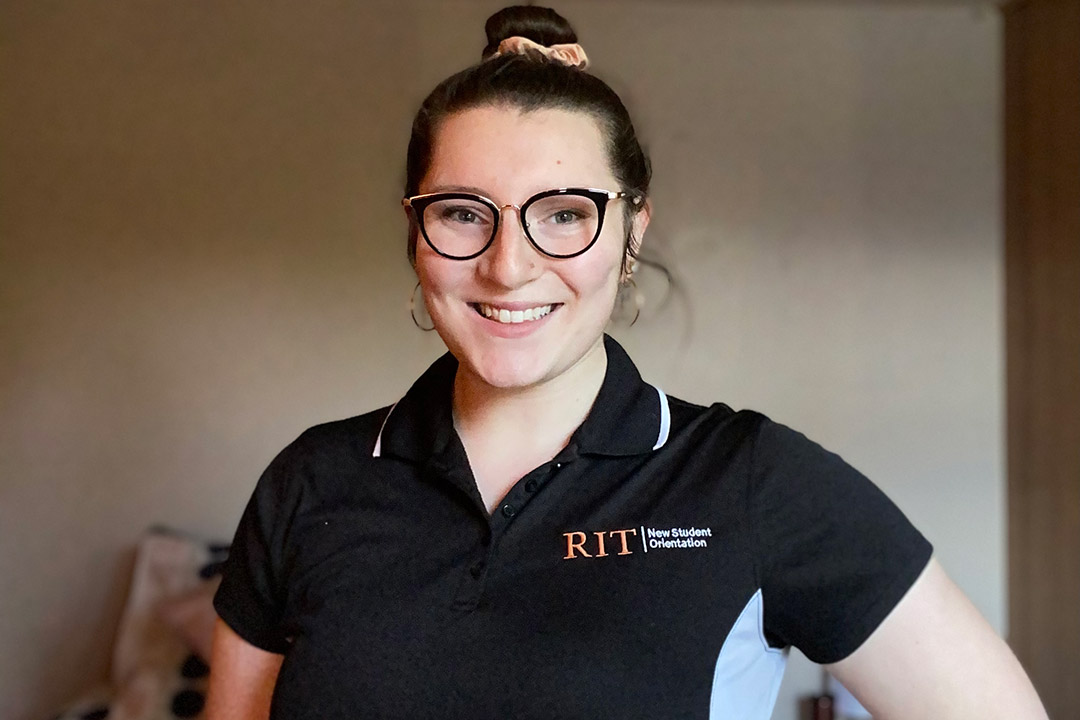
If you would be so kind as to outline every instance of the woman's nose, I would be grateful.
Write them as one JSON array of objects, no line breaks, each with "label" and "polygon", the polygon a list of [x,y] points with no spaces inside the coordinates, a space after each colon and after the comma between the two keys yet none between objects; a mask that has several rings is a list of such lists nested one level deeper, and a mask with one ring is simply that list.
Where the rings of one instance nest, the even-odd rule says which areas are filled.
[{"label": "woman's nose", "polygon": [[520,214],[513,205],[507,205],[500,209],[500,220],[495,237],[487,251],[480,256],[480,268],[482,273],[493,282],[507,289],[514,289],[524,285],[536,277],[539,271],[540,257],[525,235]]}]

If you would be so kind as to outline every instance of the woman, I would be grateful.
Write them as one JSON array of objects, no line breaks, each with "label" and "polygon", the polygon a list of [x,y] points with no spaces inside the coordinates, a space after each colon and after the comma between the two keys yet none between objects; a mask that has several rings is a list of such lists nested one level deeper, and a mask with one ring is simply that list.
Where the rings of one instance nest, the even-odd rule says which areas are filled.
[{"label": "woman", "polygon": [[686,404],[643,382],[627,355],[603,332],[621,288],[629,287],[650,216],[649,165],[618,95],[584,69],[587,61],[568,23],[549,9],[508,8],[489,19],[484,61],[446,80],[429,95],[412,126],[404,204],[410,225],[409,251],[431,321],[449,349],[393,407],[309,430],[278,456],[263,475],[242,518],[216,605],[219,612],[208,713],[211,718],[268,717],[289,718],[697,717],[753,719],[770,717],[789,644],[822,662],[880,718],[1044,718],[1038,699],[1012,655],[931,558],[931,546],[875,487],[836,456],[756,413]]}]

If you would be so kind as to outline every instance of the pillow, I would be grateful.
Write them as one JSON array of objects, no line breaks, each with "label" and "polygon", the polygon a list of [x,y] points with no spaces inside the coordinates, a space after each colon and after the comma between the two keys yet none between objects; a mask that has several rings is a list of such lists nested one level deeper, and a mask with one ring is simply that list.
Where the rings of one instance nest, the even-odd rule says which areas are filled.
[{"label": "pillow", "polygon": [[166,528],[156,527],[145,533],[139,544],[130,589],[113,651],[112,692],[105,692],[100,688],[68,707],[57,720],[170,720],[201,717],[203,709],[209,668],[204,658],[209,654],[209,637],[215,617],[210,603],[228,549],[227,545],[207,542]]},{"label": "pillow", "polygon": [[173,667],[194,649],[167,622],[163,622],[159,609],[179,598],[184,598],[207,588],[219,574],[228,550],[227,545],[202,541],[185,534],[161,527],[153,527],[145,534],[139,544],[129,595],[120,623],[113,654],[112,677],[114,684],[121,686],[139,669],[152,665]]}]

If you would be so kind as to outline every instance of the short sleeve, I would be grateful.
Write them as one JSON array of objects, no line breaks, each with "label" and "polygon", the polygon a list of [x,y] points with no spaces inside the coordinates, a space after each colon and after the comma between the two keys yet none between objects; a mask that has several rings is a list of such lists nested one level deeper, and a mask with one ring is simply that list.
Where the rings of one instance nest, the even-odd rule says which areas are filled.
[{"label": "short sleeve", "polygon": [[223,572],[221,584],[214,598],[214,607],[220,617],[244,640],[264,650],[284,654],[288,646],[283,626],[286,594],[285,581],[285,548],[290,522],[297,506],[299,493],[295,476],[291,471],[290,446],[279,454],[261,476],[239,522]]},{"label": "short sleeve", "polygon": [[893,503],[872,482],[837,456],[789,428],[764,419],[756,436],[748,503],[763,596],[766,635],[772,645],[794,645],[813,661],[822,664],[840,661],[859,647],[887,616],[926,567],[933,547]]}]

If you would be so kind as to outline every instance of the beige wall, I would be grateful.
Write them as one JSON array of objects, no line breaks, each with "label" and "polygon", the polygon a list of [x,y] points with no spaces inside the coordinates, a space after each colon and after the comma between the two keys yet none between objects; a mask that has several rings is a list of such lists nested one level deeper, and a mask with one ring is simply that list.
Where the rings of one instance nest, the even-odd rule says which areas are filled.
[{"label": "beige wall", "polygon": [[[104,675],[135,539],[146,526],[160,522],[218,537],[229,536],[256,477],[273,453],[307,425],[391,402],[440,349],[436,338],[415,331],[404,307],[413,282],[403,253],[399,198],[410,113],[432,83],[476,57],[492,2],[334,2],[42,3],[20,0],[0,4],[0,579],[0,718],[36,719]],[[676,396],[762,409],[837,450],[879,482],[935,542],[941,560],[999,630],[1004,622],[999,30],[997,14],[964,4],[617,2],[560,3],[576,25],[595,64],[630,103],[654,158],[656,219],[650,241],[673,264],[691,301],[617,333],[651,379]],[[797,663],[775,717],[791,719],[794,695],[815,686],[816,670]]]}]

